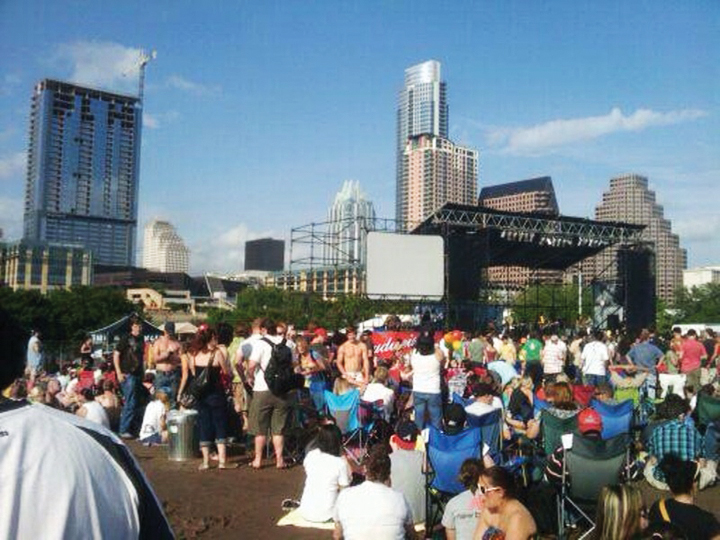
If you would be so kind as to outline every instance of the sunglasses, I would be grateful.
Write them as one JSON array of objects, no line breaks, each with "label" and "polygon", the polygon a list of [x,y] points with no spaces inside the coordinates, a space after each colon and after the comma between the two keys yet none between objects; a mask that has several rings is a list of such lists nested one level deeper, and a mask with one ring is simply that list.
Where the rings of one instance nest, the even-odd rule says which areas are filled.
[{"label": "sunglasses", "polygon": [[491,487],[479,486],[479,489],[480,493],[484,495],[490,492],[495,491],[502,489],[503,488],[497,487]]}]

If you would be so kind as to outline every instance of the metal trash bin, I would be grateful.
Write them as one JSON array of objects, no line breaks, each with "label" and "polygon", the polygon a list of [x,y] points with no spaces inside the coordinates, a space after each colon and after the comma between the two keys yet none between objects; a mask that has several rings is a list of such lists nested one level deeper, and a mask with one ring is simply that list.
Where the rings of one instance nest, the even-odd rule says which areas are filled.
[{"label": "metal trash bin", "polygon": [[182,410],[184,411],[170,410],[167,416],[167,425],[169,438],[168,443],[168,458],[172,461],[185,461],[198,457],[200,453],[199,448],[199,439],[197,419],[199,414],[194,410]]}]

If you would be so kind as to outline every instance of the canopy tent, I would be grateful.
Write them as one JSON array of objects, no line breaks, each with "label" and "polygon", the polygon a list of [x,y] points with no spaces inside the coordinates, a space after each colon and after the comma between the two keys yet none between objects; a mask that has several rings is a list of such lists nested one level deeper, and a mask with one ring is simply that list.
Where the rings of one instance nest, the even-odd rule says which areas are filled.
[{"label": "canopy tent", "polygon": [[135,313],[131,313],[118,320],[102,328],[89,332],[94,345],[100,345],[104,348],[109,348],[120,336],[130,332],[130,319],[133,317],[138,318],[142,324],[142,334],[146,341],[157,338],[163,333],[161,329],[155,326]]}]

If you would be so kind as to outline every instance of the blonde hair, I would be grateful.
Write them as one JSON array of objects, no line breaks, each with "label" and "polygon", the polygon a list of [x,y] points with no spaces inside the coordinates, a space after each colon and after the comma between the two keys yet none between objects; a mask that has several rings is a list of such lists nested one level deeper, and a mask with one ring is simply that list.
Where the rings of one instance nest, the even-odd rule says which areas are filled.
[{"label": "blonde hair", "polygon": [[338,396],[346,393],[353,388],[351,384],[345,378],[339,377],[335,379],[333,387],[333,393]]},{"label": "blonde hair", "polygon": [[596,518],[596,526],[597,540],[628,540],[633,538],[641,532],[641,514],[643,506],[642,494],[638,489],[628,484],[603,487],[600,495]]},{"label": "blonde hair", "polygon": [[374,377],[375,381],[385,385],[389,377],[389,373],[387,368],[383,366],[379,366],[375,371]]}]

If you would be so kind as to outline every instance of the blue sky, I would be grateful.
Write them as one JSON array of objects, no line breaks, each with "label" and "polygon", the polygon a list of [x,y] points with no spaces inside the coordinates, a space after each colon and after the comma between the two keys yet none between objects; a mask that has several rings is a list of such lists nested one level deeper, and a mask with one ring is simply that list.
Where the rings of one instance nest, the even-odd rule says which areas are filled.
[{"label": "blue sky", "polygon": [[562,214],[591,217],[612,176],[629,172],[646,175],[687,251],[690,266],[720,264],[720,121],[720,3],[715,0],[566,2],[496,1],[221,1],[200,3],[171,0],[109,2],[87,1],[0,0],[0,225],[8,238],[18,238],[21,230],[29,100],[34,83],[44,77],[54,77],[134,93],[137,80],[122,75],[141,49],[156,49],[159,57],[147,67],[141,169],[139,233],[147,220],[158,216],[172,221],[191,248],[191,270],[235,271],[242,268],[244,240],[267,236],[290,239],[290,228],[326,219],[327,208],[345,179],[357,179],[381,217],[394,218],[396,96],[406,67],[430,59],[440,60],[448,89],[451,139],[480,151],[479,187],[543,175],[552,175]]}]

